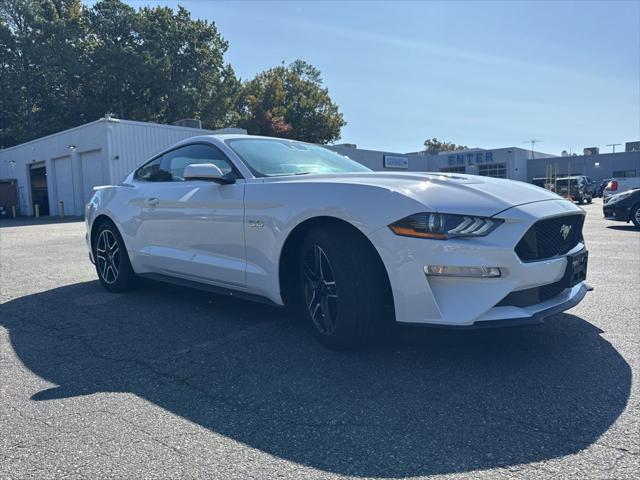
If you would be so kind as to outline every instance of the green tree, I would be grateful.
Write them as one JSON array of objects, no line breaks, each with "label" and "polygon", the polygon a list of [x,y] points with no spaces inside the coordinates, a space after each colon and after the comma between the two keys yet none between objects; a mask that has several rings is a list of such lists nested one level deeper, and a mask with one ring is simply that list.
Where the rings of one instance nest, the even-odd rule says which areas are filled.
[{"label": "green tree", "polygon": [[227,125],[230,119],[237,118],[230,110],[237,102],[240,84],[230,65],[224,63],[224,54],[228,47],[213,23],[201,20],[192,20],[188,11],[180,6],[176,12],[166,7],[143,8],[137,11],[118,0],[102,0],[89,11],[90,27],[94,39],[90,48],[92,79],[89,83],[92,89],[98,88],[100,100],[93,105],[98,116],[111,111],[121,118],[125,118],[170,123],[183,118],[200,118],[206,128],[215,128]]},{"label": "green tree", "polygon": [[140,10],[141,22],[140,35],[144,43],[144,62],[149,67],[150,81],[151,101],[156,103],[155,109],[163,121],[169,122],[188,117],[199,117],[207,127],[217,127],[226,126],[232,117],[231,110],[237,102],[240,84],[230,65],[226,64],[223,58],[229,44],[220,36],[214,24],[201,20],[192,20],[188,11],[180,6],[175,14],[169,7],[155,7]]},{"label": "green tree", "polygon": [[253,79],[244,83],[241,101],[241,124],[249,133],[295,139],[316,143],[327,143],[339,139],[341,127],[346,124],[336,104],[331,100],[327,88],[323,87],[320,71],[308,63],[301,60],[296,60],[288,66],[281,65],[262,72]]},{"label": "green tree", "polygon": [[466,149],[469,147],[461,145],[457,145],[451,142],[447,142],[441,141],[434,137],[435,138],[425,140],[424,145],[427,152],[431,154],[436,154],[440,152],[460,150]]},{"label": "green tree", "polygon": [[83,5],[82,0],[0,0],[0,147],[6,147],[91,121],[110,113],[124,119],[170,123],[182,118],[199,118],[206,129],[242,124],[251,132],[325,143],[338,139],[345,120],[322,83],[320,72],[313,66],[300,60],[268,70],[243,84],[223,58],[228,46],[213,22],[193,19],[185,8],[145,7],[137,10],[119,0],[101,0],[89,7]]},{"label": "green tree", "polygon": [[80,87],[82,80],[82,67],[81,39],[85,34],[82,16],[82,5],[80,0],[1,0],[0,5],[0,69],[2,76],[0,83],[0,146],[6,146],[59,130],[60,125],[66,126],[70,122],[78,122],[76,106],[80,97]]},{"label": "green tree", "polygon": [[235,109],[239,104],[241,85],[232,68],[223,58],[228,46],[212,22],[191,19],[189,12],[182,7],[175,11],[165,7],[135,9],[118,0],[102,0],[90,7],[85,7],[80,0],[0,0],[0,146],[5,147],[87,122],[111,113],[121,118],[169,123],[182,118],[201,118],[204,128],[215,128],[237,123],[239,116]]}]

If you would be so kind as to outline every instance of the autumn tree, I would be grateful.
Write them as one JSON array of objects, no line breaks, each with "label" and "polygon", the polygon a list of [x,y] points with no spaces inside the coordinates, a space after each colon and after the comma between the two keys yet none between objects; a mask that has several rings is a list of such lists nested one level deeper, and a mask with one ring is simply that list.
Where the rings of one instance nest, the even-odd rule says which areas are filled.
[{"label": "autumn tree", "polygon": [[308,63],[301,60],[297,60],[287,66],[282,65],[266,70],[244,84],[241,99],[241,124],[249,133],[295,139],[315,143],[326,143],[339,139],[341,129],[346,123],[337,106],[329,96],[328,89],[324,87],[320,71]]}]

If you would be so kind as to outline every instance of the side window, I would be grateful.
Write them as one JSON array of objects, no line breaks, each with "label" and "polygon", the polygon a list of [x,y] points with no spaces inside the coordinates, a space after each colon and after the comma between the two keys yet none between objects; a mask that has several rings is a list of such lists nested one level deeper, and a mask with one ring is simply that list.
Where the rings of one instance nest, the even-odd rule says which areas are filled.
[{"label": "side window", "polygon": [[163,157],[160,156],[144,165],[137,170],[134,175],[134,180],[151,181],[170,181],[172,180],[170,172],[162,169],[161,166]]},{"label": "side window", "polygon": [[216,147],[212,145],[200,144],[193,144],[174,150],[163,155],[161,165],[161,169],[169,172],[173,181],[184,181],[183,174],[186,166],[192,164],[197,164],[210,163],[216,165],[227,178],[235,178],[236,176],[232,166],[225,155]]},{"label": "side window", "polygon": [[216,147],[212,145],[198,144],[194,144],[178,148],[156,158],[141,167],[135,173],[133,178],[137,180],[161,182],[172,181],[184,181],[183,175],[185,167],[190,164],[195,164],[210,163],[216,165],[227,178],[236,178],[237,176],[231,164],[223,153]]}]

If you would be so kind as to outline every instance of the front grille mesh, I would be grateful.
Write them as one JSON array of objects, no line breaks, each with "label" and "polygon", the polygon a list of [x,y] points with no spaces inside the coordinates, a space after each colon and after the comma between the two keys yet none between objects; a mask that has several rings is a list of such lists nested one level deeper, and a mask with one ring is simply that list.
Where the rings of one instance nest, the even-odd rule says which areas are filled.
[{"label": "front grille mesh", "polygon": [[[541,220],[532,225],[517,245],[515,250],[521,260],[526,262],[546,259],[565,254],[577,245],[582,239],[582,229],[584,221],[584,214],[573,214]],[[565,239],[563,234],[568,232]]]}]

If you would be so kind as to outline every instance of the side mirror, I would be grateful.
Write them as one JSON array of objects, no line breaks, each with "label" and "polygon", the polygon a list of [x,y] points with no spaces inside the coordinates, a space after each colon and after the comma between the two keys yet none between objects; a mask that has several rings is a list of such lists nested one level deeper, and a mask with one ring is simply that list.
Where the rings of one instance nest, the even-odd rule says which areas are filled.
[{"label": "side mirror", "polygon": [[225,178],[221,170],[215,165],[206,163],[208,164],[191,164],[186,166],[184,170],[183,177],[186,180],[207,180],[222,184],[230,184],[235,183],[235,179]]}]

